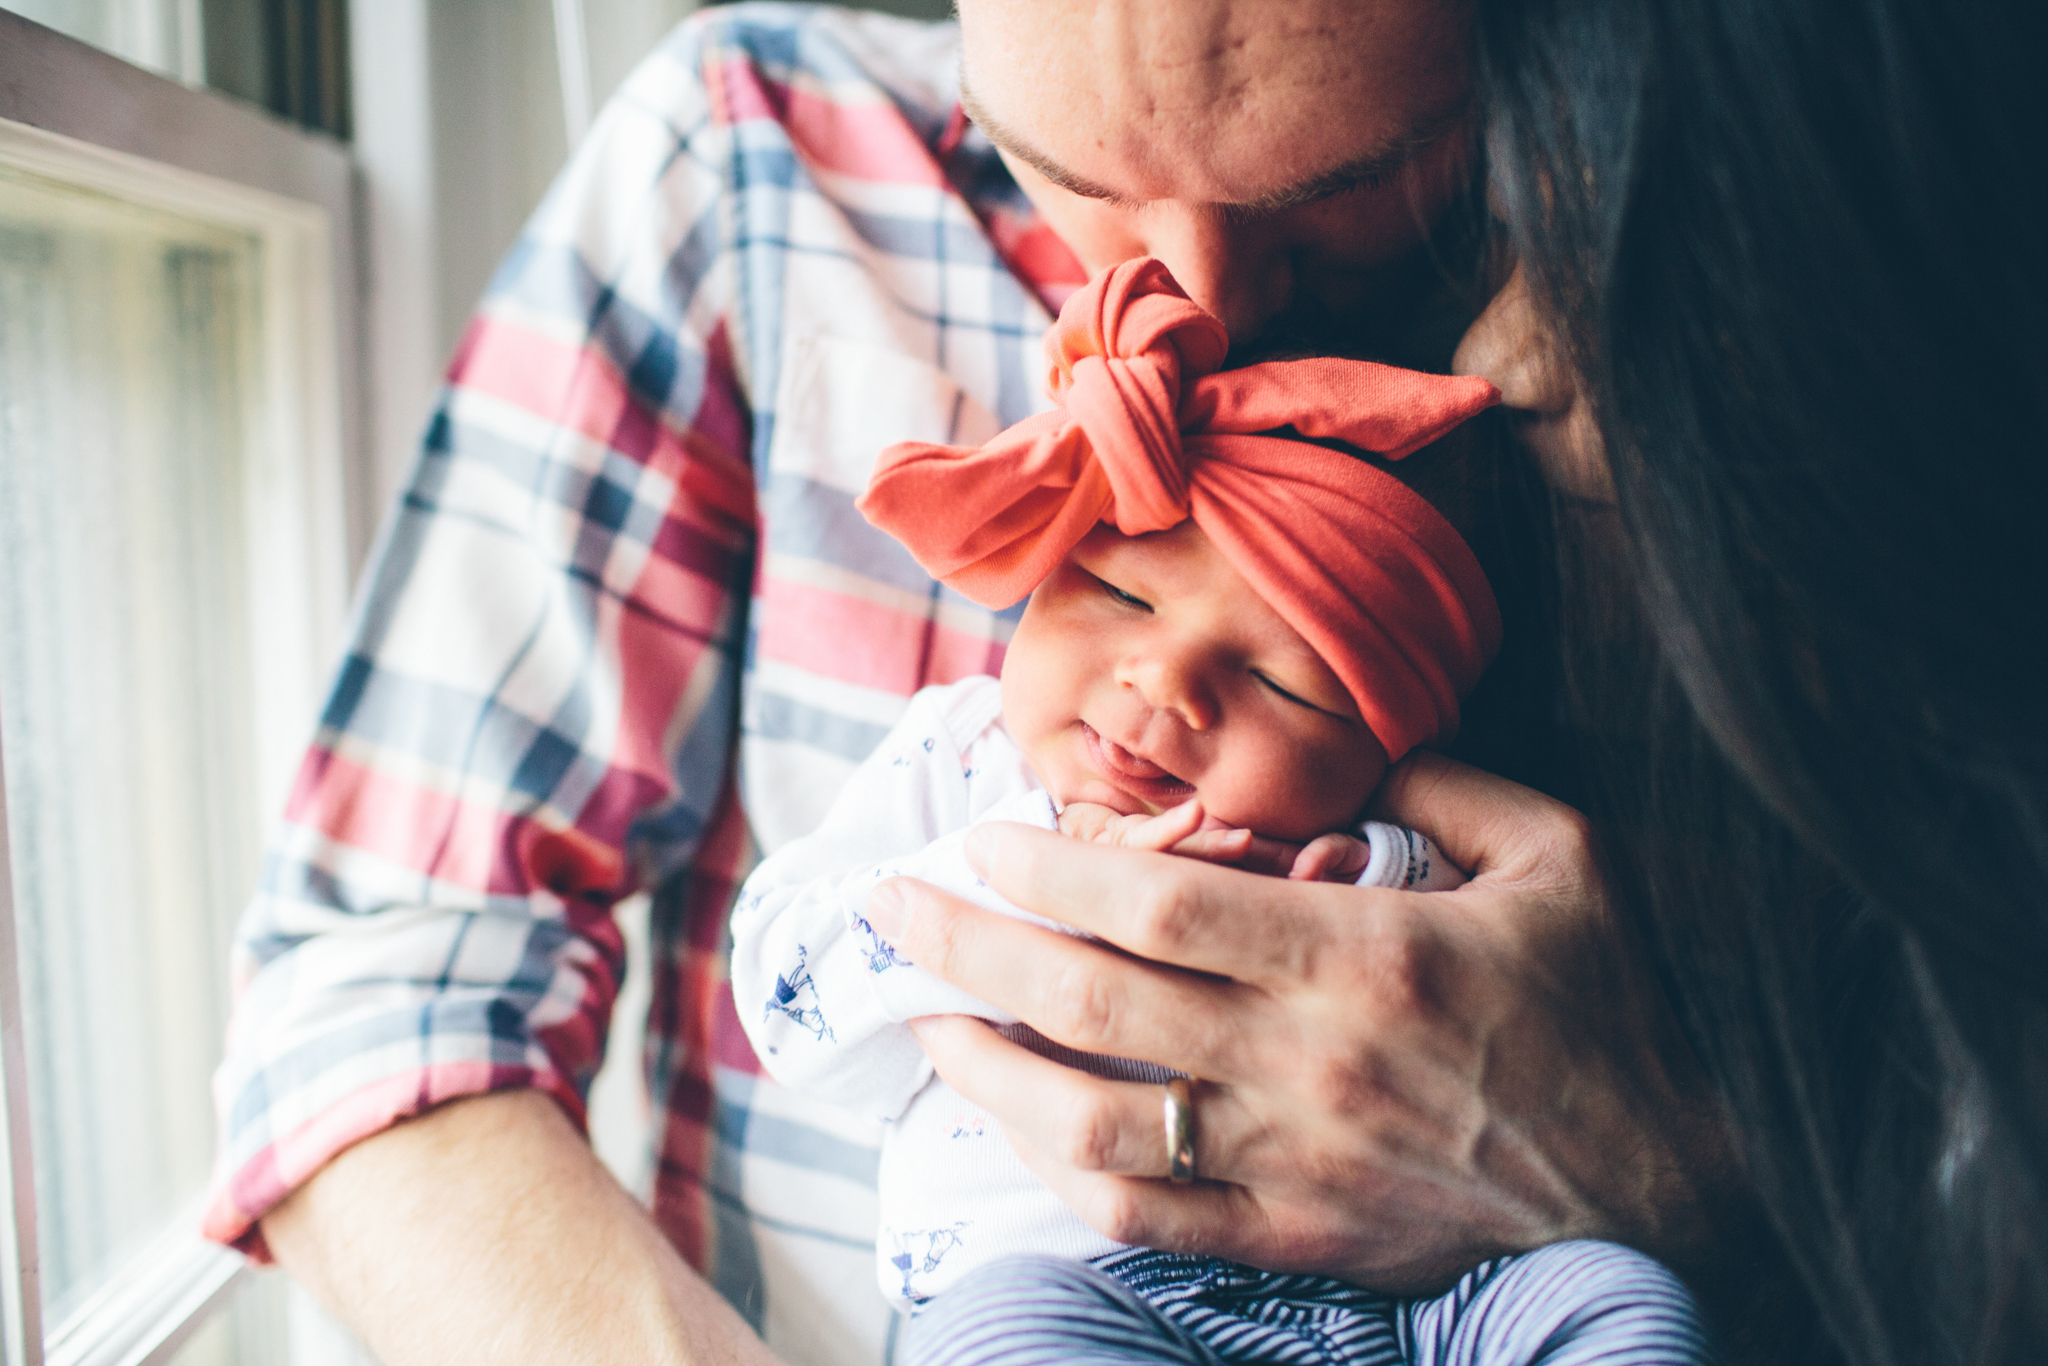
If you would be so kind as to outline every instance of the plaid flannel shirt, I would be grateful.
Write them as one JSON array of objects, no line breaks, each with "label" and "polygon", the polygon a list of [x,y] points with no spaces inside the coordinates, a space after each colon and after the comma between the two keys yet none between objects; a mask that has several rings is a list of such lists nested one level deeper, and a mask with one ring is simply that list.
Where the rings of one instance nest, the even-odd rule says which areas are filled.
[{"label": "plaid flannel shirt", "polygon": [[897,439],[978,441],[1043,405],[1040,335],[1081,272],[957,108],[954,27],[797,6],[743,5],[707,10],[678,29],[613,98],[505,261],[461,346],[410,485],[371,562],[347,649],[236,944],[237,1006],[216,1087],[223,1133],[208,1235],[264,1255],[255,1221],[345,1146],[449,1098],[501,1088],[542,1088],[579,1119],[602,1054],[625,955],[612,907],[632,890],[651,891],[654,987],[644,1062],[655,1114],[654,1216],[674,1242],[787,1358],[799,1362],[879,1361],[892,1321],[871,1280],[877,1133],[870,1123],[780,1090],[758,1072],[727,982],[727,915],[736,886],[761,851],[809,829],[919,686],[997,669],[1012,623],[941,588],[851,507],[878,450]]}]

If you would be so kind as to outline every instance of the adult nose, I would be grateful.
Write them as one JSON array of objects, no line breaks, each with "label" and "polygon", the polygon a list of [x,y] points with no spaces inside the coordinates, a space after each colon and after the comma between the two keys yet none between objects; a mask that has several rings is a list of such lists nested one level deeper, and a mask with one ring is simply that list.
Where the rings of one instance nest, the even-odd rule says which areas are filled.
[{"label": "adult nose", "polygon": [[1453,373],[1485,376],[1499,389],[1515,435],[1535,455],[1546,478],[1561,491],[1595,503],[1613,503],[1616,493],[1598,421],[1583,383],[1562,342],[1547,323],[1533,293],[1525,268],[1518,263],[1511,277],[1463,337],[1452,360]]},{"label": "adult nose", "polygon": [[1462,337],[1452,361],[1453,374],[1485,376],[1500,390],[1504,407],[1547,416],[1562,414],[1578,396],[1575,377],[1543,323],[1524,268],[1519,262],[1508,280]]},{"label": "adult nose", "polygon": [[1220,717],[1220,706],[1208,684],[1196,652],[1172,643],[1151,642],[1124,655],[1114,672],[1118,685],[1133,690],[1153,713],[1173,715],[1191,731],[1205,731],[1214,725]]},{"label": "adult nose", "polygon": [[1149,205],[1142,233],[1143,252],[1161,260],[1192,299],[1221,320],[1234,341],[1252,337],[1290,302],[1294,286],[1293,270],[1286,244],[1269,223],[1234,219],[1224,207],[1163,202]]}]

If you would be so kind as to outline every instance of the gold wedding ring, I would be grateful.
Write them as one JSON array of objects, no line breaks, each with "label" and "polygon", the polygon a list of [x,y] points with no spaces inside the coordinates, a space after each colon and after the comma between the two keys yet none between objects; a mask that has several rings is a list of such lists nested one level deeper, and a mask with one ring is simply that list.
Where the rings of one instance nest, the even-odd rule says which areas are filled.
[{"label": "gold wedding ring", "polygon": [[1170,1179],[1177,1184],[1187,1184],[1195,1179],[1194,1118],[1190,1079],[1183,1077],[1176,1077],[1165,1082],[1163,1107],[1165,1135]]}]

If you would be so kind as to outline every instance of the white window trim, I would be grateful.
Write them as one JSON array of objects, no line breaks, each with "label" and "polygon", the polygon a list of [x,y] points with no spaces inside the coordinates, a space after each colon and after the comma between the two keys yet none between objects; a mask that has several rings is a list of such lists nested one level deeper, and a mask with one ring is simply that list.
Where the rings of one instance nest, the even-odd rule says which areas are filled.
[{"label": "white window trim", "polygon": [[4,748],[0,748],[0,1145],[5,1148],[6,1180],[0,1194],[0,1214],[7,1221],[0,1229],[0,1333],[6,1366],[38,1366],[42,1361],[42,1313],[25,1047],[23,1036],[6,791]]},{"label": "white window trim", "polygon": [[193,1201],[180,1211],[161,1235],[127,1262],[119,1273],[48,1334],[43,1359],[45,1366],[150,1366],[169,1361],[250,1270],[241,1255],[202,1240],[197,1231],[204,1201]]},{"label": "white window trim", "polygon": [[5,1106],[0,1141],[6,1176],[0,1208],[0,1321],[6,1366],[156,1366],[169,1360],[249,1270],[241,1255],[204,1241],[197,1233],[203,1201],[191,1201],[150,1245],[128,1260],[104,1285],[45,1338],[37,1251],[33,1171],[6,802],[4,751],[0,751],[0,1106]]},{"label": "white window trim", "polygon": [[[0,164],[62,182],[254,233],[263,240],[266,375],[273,393],[298,396],[295,406],[271,405],[272,423],[249,437],[252,637],[264,644],[251,660],[258,706],[254,720],[262,810],[278,812],[344,626],[349,583],[374,526],[361,443],[357,179],[345,147],[217,95],[181,86],[0,10]],[[168,1361],[247,1272],[243,1258],[198,1237],[199,1204],[192,1204],[55,1329],[45,1329],[37,1251],[32,1154],[6,807],[5,754],[0,754],[0,1146],[6,1177],[0,1188],[0,1359],[8,1366],[149,1366]]]},{"label": "white window trim", "polygon": [[250,232],[261,240],[265,318],[262,378],[270,394],[296,396],[298,402],[266,404],[271,419],[264,430],[249,432],[247,524],[251,621],[254,732],[261,773],[259,810],[282,811],[293,765],[302,751],[316,700],[331,671],[344,620],[353,559],[343,509],[347,505],[328,215],[317,205],[133,156],[0,118],[0,164],[116,199]]},{"label": "white window trim", "polygon": [[0,120],[55,137],[49,146],[69,150],[71,166],[94,161],[123,193],[151,194],[166,207],[267,232],[310,223],[316,213],[324,224],[318,244],[307,238],[301,265],[323,274],[320,307],[325,309],[334,376],[331,421],[346,505],[345,555],[349,571],[361,562],[380,510],[370,502],[361,458],[363,394],[360,318],[364,268],[359,256],[361,206],[357,174],[347,146],[322,134],[308,132],[227,96],[182,86],[9,12],[0,9]]}]

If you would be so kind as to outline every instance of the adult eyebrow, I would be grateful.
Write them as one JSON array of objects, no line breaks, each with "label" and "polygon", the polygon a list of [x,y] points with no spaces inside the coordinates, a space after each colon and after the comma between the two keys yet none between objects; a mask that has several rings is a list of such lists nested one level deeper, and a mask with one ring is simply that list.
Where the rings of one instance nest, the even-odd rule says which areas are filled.
[{"label": "adult eyebrow", "polygon": [[1105,201],[1120,207],[1135,207],[1137,202],[1122,194],[1072,173],[1038,151],[986,112],[967,85],[963,74],[958,99],[968,117],[996,147],[1023,162],[1055,186],[1085,197]]},{"label": "adult eyebrow", "polygon": [[[1235,214],[1253,217],[1275,213],[1372,185],[1408,165],[1423,152],[1464,123],[1470,106],[1470,99],[1462,99],[1366,153],[1319,174],[1248,201],[1227,203],[1216,206]],[[1139,207],[1143,202],[1074,173],[1052,160],[989,114],[967,84],[963,72],[958,99],[968,117],[994,145],[1029,166],[1049,182],[1072,193],[1124,208]]]}]

